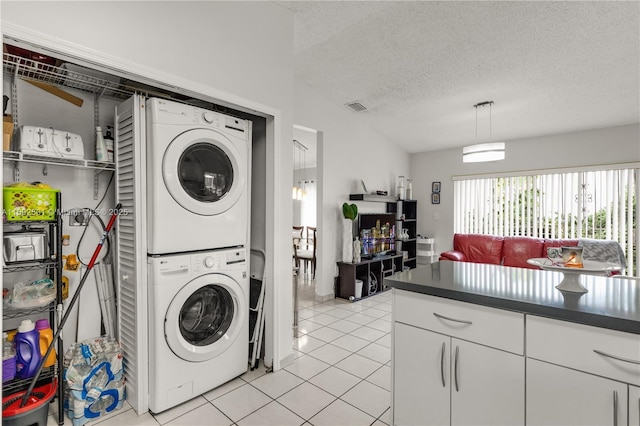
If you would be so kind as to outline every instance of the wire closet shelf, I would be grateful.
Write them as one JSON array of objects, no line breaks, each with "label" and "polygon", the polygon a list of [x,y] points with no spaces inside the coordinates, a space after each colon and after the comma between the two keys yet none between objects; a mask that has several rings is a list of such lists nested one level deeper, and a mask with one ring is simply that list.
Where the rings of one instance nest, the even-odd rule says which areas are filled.
[{"label": "wire closet shelf", "polygon": [[127,86],[115,81],[108,80],[37,61],[12,54],[3,52],[3,69],[5,73],[11,74],[25,80],[37,81],[63,87],[67,87],[77,89],[102,96],[110,97],[116,99],[125,100],[137,92],[134,88]]}]

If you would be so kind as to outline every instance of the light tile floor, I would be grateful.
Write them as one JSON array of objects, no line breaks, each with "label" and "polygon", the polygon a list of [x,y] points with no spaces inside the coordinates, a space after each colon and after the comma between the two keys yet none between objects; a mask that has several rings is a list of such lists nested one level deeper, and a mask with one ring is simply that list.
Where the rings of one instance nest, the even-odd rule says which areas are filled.
[{"label": "light tile floor", "polygon": [[[146,413],[139,417],[126,402],[123,408],[90,424],[109,425],[239,425],[303,425],[328,426],[347,425],[351,426],[364,425],[382,426],[390,424],[391,292],[388,291],[353,303],[339,298],[322,303],[314,301],[314,283],[302,276],[298,283],[299,307],[298,337],[294,341],[295,362],[274,373],[267,373],[263,365],[205,394],[159,414]],[[52,411],[47,424],[53,426],[58,423]],[[71,424],[70,420],[65,418],[65,424]]]}]

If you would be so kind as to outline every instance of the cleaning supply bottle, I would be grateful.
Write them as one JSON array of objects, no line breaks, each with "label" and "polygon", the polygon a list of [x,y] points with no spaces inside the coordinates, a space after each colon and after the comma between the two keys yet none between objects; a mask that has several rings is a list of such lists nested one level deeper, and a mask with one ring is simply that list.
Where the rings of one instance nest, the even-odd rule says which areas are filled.
[{"label": "cleaning supply bottle", "polygon": [[42,358],[39,345],[39,333],[35,328],[35,324],[29,319],[22,321],[14,338],[17,358],[16,359],[16,377],[24,379],[34,376],[38,368]]},{"label": "cleaning supply bottle", "polygon": [[103,135],[101,127],[97,126],[96,129],[96,145],[95,149],[96,153],[96,161],[105,162],[108,160],[108,154]]},{"label": "cleaning supply bottle", "polygon": [[[43,358],[49,347],[53,341],[53,332],[50,327],[48,319],[41,319],[36,321],[36,329],[39,333],[39,337],[40,353]],[[43,367],[48,367],[54,365],[56,361],[56,352],[53,348],[48,357],[45,359]]]},{"label": "cleaning supply bottle", "polygon": [[114,162],[114,139],[112,135],[113,134],[113,130],[111,126],[107,126],[106,133],[104,136],[105,145],[107,152],[107,161],[112,162]]},{"label": "cleaning supply bottle", "polygon": [[3,383],[12,379],[15,378],[16,372],[16,354],[15,349],[12,342],[8,338],[7,332],[3,332],[3,356],[2,379]]}]

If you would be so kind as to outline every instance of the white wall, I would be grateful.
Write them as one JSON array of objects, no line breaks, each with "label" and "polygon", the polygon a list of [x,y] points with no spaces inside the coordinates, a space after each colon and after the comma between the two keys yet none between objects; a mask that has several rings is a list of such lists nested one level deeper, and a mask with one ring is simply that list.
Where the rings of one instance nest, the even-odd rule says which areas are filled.
[{"label": "white wall", "polygon": [[[415,154],[411,156],[411,170],[414,196],[418,201],[418,233],[436,238],[436,251],[441,252],[453,248],[453,221],[454,205],[452,176],[485,174],[489,173],[571,167],[632,162],[640,161],[640,125],[629,125],[616,127],[527,139],[506,142],[506,157],[504,161],[484,163],[462,163],[462,148]],[[431,185],[433,181],[441,181],[441,202],[438,206],[431,204]]]},{"label": "white wall", "polygon": [[[336,262],[341,260],[342,206],[343,202],[348,201],[350,193],[361,193],[359,181],[364,180],[369,191],[378,190],[385,190],[394,195],[397,175],[407,175],[409,168],[409,155],[401,148],[360,122],[357,115],[343,106],[331,103],[319,95],[311,88],[297,79],[295,83],[294,120],[295,124],[323,131],[323,140],[318,149],[318,202],[322,204],[322,213],[318,218],[318,269],[316,273],[316,296],[320,298],[331,297],[334,292],[334,278],[337,274]],[[385,203],[355,202],[361,211],[384,211]]]},{"label": "white wall", "polygon": [[[247,99],[253,105],[265,105],[279,113],[280,120],[275,129],[275,154],[270,155],[267,167],[276,168],[274,180],[289,189],[292,172],[292,159],[290,145],[292,139],[293,71],[293,18],[291,12],[271,2],[163,2],[159,1],[123,2],[91,1],[87,2],[45,1],[41,2],[1,2],[2,31],[18,27],[22,32],[33,33],[33,38],[77,47],[77,55],[94,52],[96,57],[113,57],[115,63],[123,62],[132,68],[139,66],[141,71],[150,70],[169,77],[163,83],[186,84],[188,89],[203,87],[206,95],[228,100]],[[280,197],[271,201],[276,220],[275,229],[276,246],[272,249],[275,262],[266,268],[272,271],[272,283],[291,283],[290,239],[277,235],[290,235],[292,202],[290,191],[279,191]],[[276,344],[282,359],[292,354],[292,302],[290,285],[284,284],[273,292],[278,340]],[[113,66],[111,62],[103,61],[100,65]],[[285,150],[281,148],[282,141],[287,141]]]}]

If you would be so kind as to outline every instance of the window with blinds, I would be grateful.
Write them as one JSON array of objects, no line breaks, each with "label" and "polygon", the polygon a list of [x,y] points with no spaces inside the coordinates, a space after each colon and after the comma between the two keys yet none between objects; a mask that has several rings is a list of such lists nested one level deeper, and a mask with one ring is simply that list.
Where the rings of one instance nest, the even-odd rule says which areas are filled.
[{"label": "window with blinds", "polygon": [[589,238],[615,240],[622,246],[628,263],[627,274],[633,274],[639,262],[637,250],[640,238],[637,227],[637,202],[639,191],[639,168],[622,168],[607,170],[587,170],[534,173],[518,176],[479,177],[471,178],[454,178],[454,233],[478,233],[503,236],[527,236],[543,238]]}]

